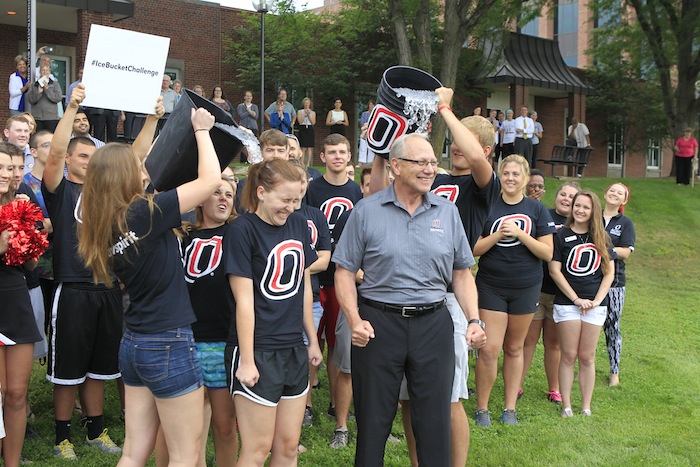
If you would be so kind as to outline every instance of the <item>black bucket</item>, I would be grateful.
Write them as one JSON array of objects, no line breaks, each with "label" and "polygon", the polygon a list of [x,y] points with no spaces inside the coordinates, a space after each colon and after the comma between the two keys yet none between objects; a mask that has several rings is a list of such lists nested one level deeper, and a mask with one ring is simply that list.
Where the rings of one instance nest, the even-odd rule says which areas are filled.
[{"label": "black bucket", "polygon": [[[163,191],[174,188],[197,178],[198,174],[198,154],[196,141],[191,121],[191,109],[204,108],[214,116],[216,123],[237,127],[236,123],[229,114],[212,102],[202,97],[189,89],[185,89],[179,101],[170,115],[146,161],[146,168],[156,190]],[[243,148],[243,143],[229,132],[215,126],[209,131],[211,136],[222,170],[229,165],[234,158],[238,156]]]},{"label": "black bucket", "polygon": [[367,140],[370,150],[384,158],[388,158],[391,146],[396,139],[402,135],[415,132],[419,127],[415,124],[409,125],[409,119],[404,113],[405,98],[397,96],[396,89],[403,88],[414,90],[432,91],[443,86],[441,82],[425,71],[415,68],[404,66],[395,66],[385,70],[377,92],[376,106],[370,116],[367,135]]}]

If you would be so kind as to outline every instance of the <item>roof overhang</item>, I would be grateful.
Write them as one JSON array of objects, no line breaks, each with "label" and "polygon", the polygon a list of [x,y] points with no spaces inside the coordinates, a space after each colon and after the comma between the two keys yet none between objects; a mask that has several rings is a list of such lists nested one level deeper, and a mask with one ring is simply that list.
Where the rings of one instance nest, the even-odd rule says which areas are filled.
[{"label": "roof overhang", "polygon": [[[77,33],[77,10],[86,10],[101,13],[110,13],[114,22],[134,16],[134,3],[130,0],[36,0],[37,22],[38,29]],[[3,0],[0,9],[0,24],[23,27],[27,27],[27,0]],[[15,14],[8,14],[8,12],[15,12]]]},{"label": "roof overhang", "polygon": [[[497,56],[491,58],[491,63],[495,63],[488,72],[483,72],[469,78],[470,83],[475,86],[493,84],[514,84],[538,88],[553,93],[577,93],[585,95],[594,94],[594,90],[573,73],[563,60],[556,41],[517,33],[510,33],[506,44]],[[492,51],[485,47],[486,56]]]}]

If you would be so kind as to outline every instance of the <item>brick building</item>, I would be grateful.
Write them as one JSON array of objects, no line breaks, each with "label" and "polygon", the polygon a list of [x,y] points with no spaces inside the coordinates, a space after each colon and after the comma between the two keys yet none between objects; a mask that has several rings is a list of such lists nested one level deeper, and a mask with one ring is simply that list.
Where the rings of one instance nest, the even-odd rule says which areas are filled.
[{"label": "brick building", "polygon": [[[51,0],[37,0],[37,48],[47,45],[53,48],[51,55],[60,72],[55,73],[65,93],[67,86],[76,79],[76,72],[84,60],[91,24],[96,24],[141,32],[170,38],[170,47],[165,72],[182,81],[190,89],[196,84],[202,85],[208,98],[215,85],[222,85],[226,98],[236,105],[241,102],[245,90],[236,85],[236,66],[225,61],[227,32],[246,25],[245,20],[256,12],[223,7],[216,3],[193,0],[86,0],[75,2],[63,2]],[[14,71],[14,56],[27,54],[27,0],[3,0],[3,10],[0,14],[0,62],[6,78]],[[317,144],[329,133],[324,123],[326,111],[319,109],[319,122],[316,133]],[[275,98],[276,92],[271,83],[267,83],[265,109]],[[0,121],[4,122],[9,116],[7,101],[0,109]],[[254,100],[258,105],[259,88],[254,91]],[[115,83],[115,92],[128,92]],[[81,4],[85,9],[68,6],[65,4]],[[6,14],[12,10],[16,14]]]},{"label": "brick building", "polygon": [[[622,172],[629,177],[659,177],[669,173],[672,157],[671,151],[661,141],[649,141],[647,150],[633,152],[625,143],[624,134],[607,134],[606,123],[602,118],[588,119],[586,113],[586,96],[590,91],[579,77],[591,59],[585,52],[595,22],[586,0],[559,0],[552,15],[546,11],[519,31],[527,36],[514,35],[515,44],[529,42],[531,56],[539,60],[537,67],[527,66],[526,48],[503,73],[493,72],[464,77],[469,86],[479,91],[465,102],[467,108],[476,107],[518,110],[522,103],[537,111],[545,132],[540,147],[540,156],[546,156],[554,145],[564,143],[569,118],[576,116],[590,128],[593,152],[585,175],[619,177]],[[257,13],[224,7],[217,4],[198,0],[37,0],[37,46],[48,45],[53,47],[52,57],[62,71],[62,87],[75,80],[76,69],[83,63],[91,23],[168,37],[172,40],[165,71],[191,88],[196,84],[202,85],[207,96],[216,84],[223,86],[225,96],[234,104],[241,102],[244,90],[236,85],[236,65],[226,63],[225,37],[228,31],[245,26],[245,19]],[[27,50],[26,0],[3,0],[3,9],[0,13],[0,63],[4,64],[6,78],[14,71],[13,57]],[[317,144],[329,133],[324,124],[326,108],[318,107]],[[277,93],[273,83],[267,83],[265,109]],[[350,122],[357,122],[356,105],[346,105]],[[324,10],[337,9],[337,0],[324,0]],[[1,106],[0,113],[2,121],[10,115],[7,106]],[[351,124],[349,139],[356,142],[356,127]],[[501,54],[506,48],[504,44],[494,50]],[[290,89],[293,102],[301,99]],[[254,102],[258,102],[258,90],[254,90]],[[554,57],[553,52],[556,48],[561,55]]]},{"label": "brick building", "polygon": [[[650,139],[633,145],[622,129],[610,130],[604,116],[592,116],[588,118],[579,119],[587,124],[591,132],[591,142],[594,149],[593,156],[593,165],[585,172],[589,175],[616,177],[622,176],[636,178],[654,178],[668,176],[673,161],[672,142]],[[556,41],[564,63],[577,75],[583,75],[585,69],[593,65],[593,57],[586,52],[598,24],[607,18],[597,18],[591,7],[591,0],[558,0],[543,10],[540,16],[521,28],[518,32],[540,38]],[[540,120],[544,117],[544,112],[539,112]],[[581,105],[585,110],[585,98]],[[554,128],[558,133],[560,126]],[[543,127],[547,128],[543,120]]]}]

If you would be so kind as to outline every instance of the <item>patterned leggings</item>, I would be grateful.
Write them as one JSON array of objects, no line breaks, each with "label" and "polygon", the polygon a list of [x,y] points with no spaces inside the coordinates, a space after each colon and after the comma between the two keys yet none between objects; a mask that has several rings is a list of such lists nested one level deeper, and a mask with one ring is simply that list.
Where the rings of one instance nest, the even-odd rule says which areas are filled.
[{"label": "patterned leggings", "polygon": [[608,296],[609,299],[608,312],[604,325],[604,330],[606,339],[606,343],[610,364],[610,370],[611,374],[619,374],[619,369],[622,345],[622,337],[620,327],[620,323],[625,297],[625,287],[611,287]]}]

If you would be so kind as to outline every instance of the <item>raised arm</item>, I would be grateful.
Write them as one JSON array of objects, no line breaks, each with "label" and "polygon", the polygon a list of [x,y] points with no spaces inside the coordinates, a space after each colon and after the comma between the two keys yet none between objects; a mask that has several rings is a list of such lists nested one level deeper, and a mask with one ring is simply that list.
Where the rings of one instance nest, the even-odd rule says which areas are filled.
[{"label": "raised arm", "polygon": [[54,193],[63,178],[66,154],[71,137],[73,126],[73,121],[81,103],[85,97],[85,87],[81,82],[73,91],[68,105],[64,113],[57,126],[52,139],[48,157],[43,174],[43,181],[49,192]]},{"label": "raised arm", "polygon": [[155,109],[155,114],[149,114],[146,118],[144,125],[132,145],[132,149],[134,153],[139,159],[142,162],[146,157],[152,144],[158,120],[164,115],[165,111],[163,104],[163,99],[161,95],[157,99]]},{"label": "raised arm", "polygon": [[387,173],[386,165],[387,163],[385,159],[379,156],[374,156],[373,163],[371,170],[369,189],[371,195],[384,189],[389,186],[390,182]]},{"label": "raised arm", "polygon": [[[464,126],[454,114],[449,106],[453,97],[454,91],[449,88],[442,87],[435,90],[439,100],[438,108],[440,114],[445,121],[456,145],[467,160],[474,180],[478,187],[483,189],[489,184],[492,179],[492,168],[486,157],[486,151],[471,131]],[[490,153],[491,145],[488,150]]]},{"label": "raised arm", "polygon": [[190,211],[206,200],[221,184],[221,168],[209,132],[214,123],[214,117],[203,108],[191,111],[191,119],[198,150],[198,178],[178,187],[177,190],[181,213],[183,214]]}]

